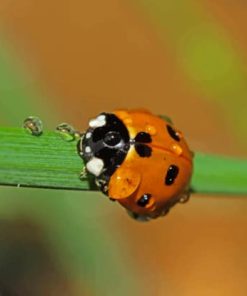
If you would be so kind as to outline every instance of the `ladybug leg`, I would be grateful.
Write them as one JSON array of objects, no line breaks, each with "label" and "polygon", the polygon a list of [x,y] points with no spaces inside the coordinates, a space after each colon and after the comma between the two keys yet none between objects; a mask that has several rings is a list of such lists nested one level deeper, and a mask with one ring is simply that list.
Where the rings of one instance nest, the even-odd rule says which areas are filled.
[{"label": "ladybug leg", "polygon": [[85,133],[81,133],[81,135],[80,133],[77,139],[78,140],[77,144],[77,148],[78,154],[81,155],[79,156],[83,158],[83,140],[85,136]]},{"label": "ladybug leg", "polygon": [[161,216],[165,216],[169,213],[170,209],[170,207],[165,208],[162,212],[161,215]]},{"label": "ladybug leg", "polygon": [[[104,194],[108,195],[108,184],[107,180],[103,177],[97,177],[99,178],[95,178],[95,183],[98,188],[100,188],[100,189]],[[110,198],[110,200],[114,201],[114,199]]]},{"label": "ladybug leg", "polygon": [[183,194],[181,195],[166,203],[166,204],[161,213],[161,216],[166,216],[169,212],[171,208],[175,206],[178,202],[182,202],[180,201],[183,196],[184,198]]},{"label": "ladybug leg", "polygon": [[151,220],[151,218],[147,216],[143,215],[140,215],[128,210],[127,209],[127,214],[133,219],[140,222],[147,222]]},{"label": "ladybug leg", "polygon": [[80,177],[79,175],[80,180],[84,180],[85,179],[88,177],[88,173],[85,165],[80,173]]}]

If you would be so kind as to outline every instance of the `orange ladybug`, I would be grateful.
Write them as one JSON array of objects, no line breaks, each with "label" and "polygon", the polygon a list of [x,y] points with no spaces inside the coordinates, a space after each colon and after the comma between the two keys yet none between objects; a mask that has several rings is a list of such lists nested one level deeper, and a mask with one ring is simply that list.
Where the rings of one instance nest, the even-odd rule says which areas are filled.
[{"label": "orange ladybug", "polygon": [[162,118],[154,115],[148,111],[142,110],[118,110],[111,113],[101,113],[96,118],[89,121],[89,127],[78,143],[78,153],[84,160],[86,164],[86,171],[95,176],[96,184],[102,192],[108,196],[111,200],[117,200],[122,206],[126,208],[131,216],[135,219],[145,221],[165,215],[174,204],[188,200],[190,191],[189,187],[193,166],[192,161],[193,155],[188,146],[181,132],[177,130],[168,118]]}]

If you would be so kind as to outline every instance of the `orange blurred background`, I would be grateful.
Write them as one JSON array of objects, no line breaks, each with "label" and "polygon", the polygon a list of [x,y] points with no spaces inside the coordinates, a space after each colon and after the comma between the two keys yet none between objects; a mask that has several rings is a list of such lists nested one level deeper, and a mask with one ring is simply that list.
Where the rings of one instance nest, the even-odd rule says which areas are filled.
[{"label": "orange blurred background", "polygon": [[[245,31],[247,24],[247,4],[243,1],[176,0],[172,2],[157,0],[136,0],[132,1],[116,0],[94,1],[0,0],[0,60],[2,83],[0,78],[1,125],[20,125],[23,119],[31,114],[39,115],[50,130],[63,120],[82,130],[86,128],[88,119],[103,111],[110,111],[116,108],[147,108],[158,114],[168,114],[184,132],[192,149],[198,151],[243,157],[247,157],[247,99],[247,39]],[[177,207],[165,218],[144,225],[131,220],[122,209],[101,198],[100,193],[91,194],[20,189],[18,193],[14,189],[0,188],[1,211],[12,227],[23,230],[23,221],[28,224],[28,237],[32,237],[37,223],[42,234],[38,239],[45,242],[45,258],[52,258],[43,270],[38,261],[36,288],[22,274],[21,280],[17,275],[7,279],[7,285],[20,288],[22,295],[48,295],[50,291],[54,291],[52,295],[141,295],[173,295],[177,296],[210,295],[247,295],[247,261],[245,253],[247,248],[247,203],[244,197],[204,196],[194,195],[188,204]],[[49,223],[45,221],[46,209],[57,209],[65,212],[71,230],[62,223],[56,232],[58,219],[63,219],[63,215],[49,212]],[[85,251],[84,269],[79,266],[81,253]],[[47,284],[42,281],[51,273],[54,279]],[[89,242],[93,237],[93,242],[85,244],[77,237],[81,235]],[[107,243],[97,245],[101,238],[105,239],[106,232]],[[36,207],[41,207],[39,214],[31,214]],[[113,252],[118,261],[108,261]],[[70,266],[71,251],[75,262]],[[68,242],[67,237],[73,240],[72,247]],[[94,252],[87,252],[94,245]],[[55,261],[55,269],[50,261]],[[11,242],[16,235],[14,230]]]}]

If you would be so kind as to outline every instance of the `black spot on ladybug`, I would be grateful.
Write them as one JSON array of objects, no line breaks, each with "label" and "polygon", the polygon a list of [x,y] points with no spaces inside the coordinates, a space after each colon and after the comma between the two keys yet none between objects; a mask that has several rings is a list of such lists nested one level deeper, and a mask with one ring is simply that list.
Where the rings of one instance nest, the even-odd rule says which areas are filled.
[{"label": "black spot on ladybug", "polygon": [[136,151],[140,157],[150,157],[152,153],[152,151],[151,147],[148,146],[144,144],[136,144],[135,147]]},{"label": "black spot on ladybug", "polygon": [[178,132],[177,133],[171,125],[167,125],[166,128],[167,126],[167,130],[169,134],[174,140],[179,141],[180,141],[180,138]]},{"label": "black spot on ladybug", "polygon": [[149,202],[152,195],[148,193],[145,194],[138,199],[137,204],[137,205],[141,207],[145,207]]},{"label": "black spot on ladybug", "polygon": [[179,171],[179,168],[175,165],[170,165],[167,171],[167,173],[165,179],[165,184],[167,185],[171,185],[173,184],[175,180],[178,175]]},{"label": "black spot on ladybug", "polygon": [[151,143],[152,141],[150,134],[145,132],[140,132],[136,135],[135,140],[135,142],[144,143]]}]

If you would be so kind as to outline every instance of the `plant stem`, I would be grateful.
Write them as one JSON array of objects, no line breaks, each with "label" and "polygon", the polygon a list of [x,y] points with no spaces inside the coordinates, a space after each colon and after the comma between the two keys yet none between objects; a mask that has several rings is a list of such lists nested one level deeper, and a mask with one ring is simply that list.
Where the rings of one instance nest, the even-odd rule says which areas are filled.
[{"label": "plant stem", "polygon": [[[76,145],[76,141],[68,142],[62,139],[58,133],[51,131],[46,132],[40,136],[34,136],[29,134],[22,128],[2,128],[0,130],[0,184],[5,185],[21,187],[33,187],[78,190],[95,190],[92,177],[84,180],[79,179],[80,173],[84,166],[83,162],[77,153]],[[210,194],[247,194],[247,160],[236,159],[228,157],[196,153],[194,160],[194,172],[192,180],[192,188],[193,192]]]},{"label": "plant stem", "polygon": [[5,185],[11,185],[21,187],[37,187],[61,189],[86,190],[90,190],[90,182],[86,179],[82,181],[79,178],[83,165],[81,158],[77,155],[76,145],[76,141],[68,142],[62,139],[58,133],[51,131],[45,132],[40,136],[34,136],[28,133],[25,129],[19,128],[11,128],[0,128],[0,184]]},{"label": "plant stem", "polygon": [[210,194],[236,194],[247,195],[247,160],[223,156],[198,153],[196,152],[194,160],[194,171],[192,181],[192,188],[194,192]]}]

